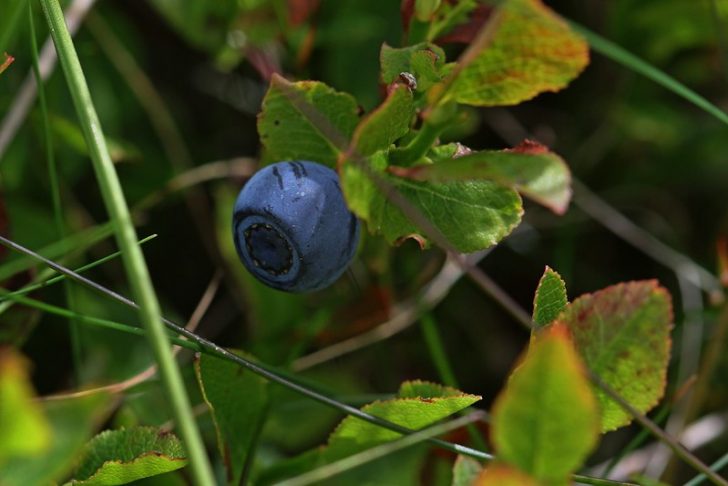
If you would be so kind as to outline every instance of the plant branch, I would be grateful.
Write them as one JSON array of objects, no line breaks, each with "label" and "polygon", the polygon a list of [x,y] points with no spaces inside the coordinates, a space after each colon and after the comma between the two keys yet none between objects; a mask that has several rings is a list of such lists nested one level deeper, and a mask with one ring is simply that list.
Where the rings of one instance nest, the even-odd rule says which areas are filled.
[{"label": "plant branch", "polygon": [[712,482],[717,485],[728,486],[728,482],[711,469],[678,441],[661,429],[651,420],[637,410],[599,377],[592,372],[589,372],[590,379],[595,384],[606,394],[632,416],[643,427],[647,430],[655,437],[672,449],[675,454],[692,467],[704,474]]},{"label": "plant branch", "polygon": [[93,164],[104,202],[114,225],[117,241],[122,252],[122,258],[133,294],[140,303],[139,310],[141,320],[147,330],[147,337],[155,355],[160,374],[187,450],[193,475],[197,484],[213,486],[215,482],[213,474],[200,433],[195,422],[180,370],[177,366],[169,346],[169,340],[161,321],[161,313],[144,258],[137,241],[136,234],[119,179],[109,153],[103,133],[79,59],[69,32],[58,0],[40,0],[61,63]]}]

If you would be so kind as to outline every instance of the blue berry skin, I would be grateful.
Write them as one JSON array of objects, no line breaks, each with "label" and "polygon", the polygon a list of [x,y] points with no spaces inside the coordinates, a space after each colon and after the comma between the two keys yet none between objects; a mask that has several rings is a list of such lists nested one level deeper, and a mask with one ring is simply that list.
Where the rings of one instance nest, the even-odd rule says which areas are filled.
[{"label": "blue berry skin", "polygon": [[338,173],[322,165],[306,161],[285,161],[270,165],[257,172],[240,191],[233,211],[233,237],[238,254],[245,267],[258,279],[269,286],[284,291],[297,293],[315,291],[330,285],[341,276],[353,259],[359,242],[360,224],[356,217],[349,211],[340,188]]}]

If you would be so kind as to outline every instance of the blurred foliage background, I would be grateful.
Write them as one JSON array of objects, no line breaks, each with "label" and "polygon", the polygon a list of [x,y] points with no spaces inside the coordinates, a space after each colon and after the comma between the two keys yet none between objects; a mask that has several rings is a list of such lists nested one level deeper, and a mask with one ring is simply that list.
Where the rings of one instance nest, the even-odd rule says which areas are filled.
[{"label": "blurred foliage background", "polygon": [[[285,295],[262,287],[245,274],[233,251],[229,226],[232,202],[260,154],[255,118],[271,72],[280,71],[292,79],[316,79],[353,94],[366,111],[382,100],[378,58],[381,42],[400,46],[403,37],[399,2],[388,0],[219,0],[155,0],[150,2],[109,0],[94,4],[75,37],[77,48],[130,205],[137,208],[138,234],[159,236],[143,246],[166,316],[185,323],[214,275],[222,274],[222,284],[198,329],[221,345],[243,349],[272,364],[287,365],[303,355],[370,329],[397,313],[397,304],[411,298],[436,275],[444,259],[437,249],[422,251],[412,241],[391,250],[379,238],[365,236],[351,274],[329,289],[307,296]],[[474,110],[448,135],[475,149],[510,147],[528,135],[563,155],[578,180],[642,229],[717,274],[716,241],[728,232],[728,138],[725,126],[680,98],[620,66],[593,53],[591,65],[566,91],[544,95],[514,108]],[[562,273],[572,297],[624,280],[656,278],[672,291],[676,311],[675,354],[680,355],[686,306],[692,323],[705,326],[701,339],[710,339],[716,307],[649,254],[634,248],[587,213],[594,200],[577,185],[576,202],[562,218],[528,202],[523,225],[482,260],[481,267],[527,310],[545,264]],[[555,0],[546,2],[558,12],[611,39],[728,110],[728,2],[681,0]],[[2,339],[19,344],[34,363],[33,381],[40,394],[124,379],[144,369],[152,360],[145,341],[111,331],[82,327],[83,365],[74,377],[68,323],[57,317],[18,307],[2,315]],[[462,278],[433,312],[462,391],[484,395],[484,407],[490,403],[529,336],[467,278]],[[1,229],[19,242],[36,250],[61,239],[54,224],[40,110],[35,105],[0,157]],[[414,325],[391,338],[301,372],[340,396],[362,400],[371,395],[392,393],[407,378],[440,381],[418,326]],[[55,69],[46,86],[55,155],[60,173],[66,230],[70,235],[107,221],[63,76]],[[263,456],[294,452],[321,443],[336,420],[334,413],[282,390],[264,435]],[[16,60],[0,77],[0,119],[17,99],[31,65],[28,24],[0,14],[0,32],[7,32],[7,50]],[[114,419],[118,423],[163,423],[168,419],[155,381],[137,387]],[[71,286],[71,304],[76,312],[125,322],[137,322],[134,312]],[[93,246],[79,245],[67,263],[75,267],[116,250],[109,238]],[[92,278],[127,293],[120,262],[112,261],[88,273]],[[724,359],[704,411],[724,409],[728,400]],[[608,435],[595,459],[606,457],[624,444],[636,428]],[[69,298],[61,285],[34,294],[39,298],[65,307]],[[39,11],[35,11],[39,43],[47,33]],[[668,397],[678,388],[677,357]],[[464,46],[451,43],[447,59],[454,59]],[[8,288],[20,285],[27,274],[5,283]],[[172,186],[196,179],[181,191]],[[2,260],[16,258],[0,249]]]}]

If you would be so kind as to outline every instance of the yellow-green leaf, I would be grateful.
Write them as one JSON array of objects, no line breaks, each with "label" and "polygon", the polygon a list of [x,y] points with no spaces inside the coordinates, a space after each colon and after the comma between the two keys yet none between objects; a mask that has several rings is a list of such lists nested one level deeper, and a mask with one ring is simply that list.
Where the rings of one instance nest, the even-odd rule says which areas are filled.
[{"label": "yellow-green leaf", "polygon": [[[478,396],[464,393],[452,388],[420,381],[406,382],[401,386],[398,398],[374,402],[361,408],[365,412],[413,430],[421,429],[462,410],[482,398]],[[309,451],[293,459],[279,463],[264,474],[259,480],[259,484],[269,484],[304,472],[401,437],[398,433],[363,421],[352,416],[348,416],[342,421],[331,435],[327,445]],[[400,484],[391,468],[398,464],[392,464],[387,473],[387,477],[378,477],[377,485],[386,480],[393,484]],[[408,462],[413,460],[412,451],[399,451]],[[395,474],[405,477],[411,476],[411,471],[398,470]],[[353,484],[346,482],[339,476],[334,484]]]},{"label": "yellow-green leaf", "polygon": [[99,486],[121,485],[176,470],[183,467],[187,464],[186,454],[179,439],[172,433],[163,431],[157,427],[140,426],[127,429],[109,430],[100,433],[87,443],[80,463],[72,480],[68,485]]},{"label": "yellow-green leaf", "polygon": [[571,30],[567,23],[560,18],[539,0],[504,0],[489,20],[482,34],[475,42],[469,56],[462,60],[463,65],[452,72],[457,76],[448,88],[449,96],[461,103],[479,106],[493,106],[514,105],[534,97],[543,92],[561,90],[580,74],[589,62],[588,46],[582,38]]},{"label": "yellow-green leaf", "polygon": [[1,466],[0,476],[3,480],[3,484],[14,485],[33,485],[50,484],[63,478],[70,472],[86,442],[91,436],[94,430],[108,415],[110,398],[107,394],[98,393],[65,399],[42,401],[43,410],[51,425],[51,440],[49,448],[40,454],[15,459]]},{"label": "yellow-green leaf", "polygon": [[28,365],[24,359],[11,348],[0,348],[0,469],[4,462],[20,456],[38,454],[46,450],[50,443],[50,427],[39,403],[34,400],[34,395],[28,374]]},{"label": "yellow-green leaf", "polygon": [[599,433],[599,416],[598,407],[580,357],[573,345],[566,325],[553,325],[541,333],[528,351],[520,364],[513,372],[506,387],[495,401],[492,414],[492,436],[497,458],[542,482],[557,484],[566,484],[570,474],[581,466],[596,443]]},{"label": "yellow-green leaf", "polygon": [[[671,345],[670,332],[673,324],[672,305],[669,293],[654,280],[623,283],[608,287],[592,294],[586,294],[574,300],[557,320],[570,328],[577,348],[582,355],[588,368],[640,412],[644,414],[658,403],[664,392]],[[602,431],[609,431],[630,423],[633,418],[603,392],[595,389],[602,411]]]}]

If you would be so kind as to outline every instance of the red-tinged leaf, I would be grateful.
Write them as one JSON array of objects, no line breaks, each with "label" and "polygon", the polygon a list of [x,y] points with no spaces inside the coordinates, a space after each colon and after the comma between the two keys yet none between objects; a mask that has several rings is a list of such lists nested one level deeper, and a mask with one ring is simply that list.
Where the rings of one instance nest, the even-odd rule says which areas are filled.
[{"label": "red-tinged leaf", "polygon": [[495,463],[487,466],[475,480],[471,486],[541,486],[539,482],[531,476],[505,464],[501,463]]},{"label": "red-tinged leaf", "polygon": [[400,11],[402,23],[403,31],[407,32],[412,17],[414,12],[414,6],[415,0],[401,0]]},{"label": "red-tinged leaf", "polygon": [[4,53],[4,57],[5,57],[4,61],[0,65],[0,74],[1,74],[14,62],[15,58],[7,53]]},{"label": "red-tinged leaf", "polygon": [[718,258],[719,276],[722,285],[728,287],[728,237],[724,236],[718,238],[716,245],[716,249]]},{"label": "red-tinged leaf", "polygon": [[539,0],[505,0],[494,12],[478,36],[453,70],[454,79],[449,83],[447,96],[461,103],[479,106],[501,106],[514,105],[532,98],[546,91],[556,92],[567,86],[589,64],[588,44],[579,36],[559,17]]},{"label": "red-tinged leaf", "polygon": [[533,312],[533,321],[538,327],[542,327],[553,322],[567,306],[568,302],[565,283],[559,274],[547,266],[540,280],[534,297]]},{"label": "red-tinged leaf", "polygon": [[395,175],[421,181],[440,182],[463,180],[492,180],[504,186],[513,188],[525,196],[549,208],[557,214],[562,214],[567,210],[571,197],[571,174],[568,167],[561,157],[551,151],[546,147],[536,142],[526,140],[513,149],[501,151],[488,151],[472,152],[452,159],[442,160],[432,164],[405,167],[391,166],[388,170]]},{"label": "red-tinged leaf", "polygon": [[320,0],[287,0],[288,7],[289,21],[292,26],[296,26],[300,25],[310,18],[317,9],[320,3]]},{"label": "red-tinged leaf", "polygon": [[493,7],[489,5],[479,4],[472,12],[467,22],[456,27],[451,31],[437,38],[436,40],[437,44],[456,43],[467,44],[471,43],[492,13]]},{"label": "red-tinged leaf", "polygon": [[556,324],[540,332],[520,363],[513,371],[506,387],[496,399],[492,412],[492,435],[497,457],[502,461],[539,480],[549,484],[565,484],[571,474],[580,467],[596,443],[599,433],[599,410],[582,361],[572,342],[568,328],[564,325]]},{"label": "red-tinged leaf", "polygon": [[[583,357],[588,368],[640,412],[645,413],[655,406],[663,396],[671,345],[670,332],[673,325],[672,303],[669,293],[654,280],[616,284],[591,294],[581,296],[572,302],[558,318],[556,323],[563,323],[571,330],[576,346]],[[630,423],[633,418],[600,390],[594,389],[602,410],[602,431],[609,431]]]}]

